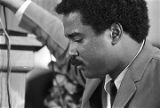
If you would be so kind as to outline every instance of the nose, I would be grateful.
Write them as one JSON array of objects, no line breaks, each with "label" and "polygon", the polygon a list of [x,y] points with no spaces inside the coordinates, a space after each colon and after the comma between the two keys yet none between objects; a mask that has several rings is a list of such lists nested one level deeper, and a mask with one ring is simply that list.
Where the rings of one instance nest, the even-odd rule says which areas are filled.
[{"label": "nose", "polygon": [[70,43],[69,51],[69,55],[72,56],[79,56],[79,53],[77,49],[77,45]]}]

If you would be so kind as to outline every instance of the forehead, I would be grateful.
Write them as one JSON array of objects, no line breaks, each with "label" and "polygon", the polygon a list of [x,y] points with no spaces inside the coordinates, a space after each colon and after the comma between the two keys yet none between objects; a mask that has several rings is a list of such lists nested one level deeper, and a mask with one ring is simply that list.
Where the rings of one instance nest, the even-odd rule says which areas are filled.
[{"label": "forehead", "polygon": [[79,13],[73,12],[75,13],[71,13],[68,15],[63,17],[63,21],[65,33],[69,33],[68,32],[70,33],[73,32],[80,32],[84,26],[81,21],[81,15]]}]

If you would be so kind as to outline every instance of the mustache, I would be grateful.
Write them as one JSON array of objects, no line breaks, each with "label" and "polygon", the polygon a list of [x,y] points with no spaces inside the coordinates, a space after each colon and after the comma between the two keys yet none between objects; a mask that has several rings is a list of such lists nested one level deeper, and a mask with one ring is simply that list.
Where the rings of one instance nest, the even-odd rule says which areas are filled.
[{"label": "mustache", "polygon": [[57,61],[56,63],[58,67],[63,67],[66,63],[68,61],[73,65],[75,66],[84,65],[84,64],[83,60],[79,57],[79,54],[77,51],[78,54],[76,55],[68,55],[68,54],[70,43],[69,43],[67,47],[61,55],[57,58],[56,57]]},{"label": "mustache", "polygon": [[70,63],[75,66],[84,65],[84,63],[78,56],[74,55],[73,54],[70,58]]}]

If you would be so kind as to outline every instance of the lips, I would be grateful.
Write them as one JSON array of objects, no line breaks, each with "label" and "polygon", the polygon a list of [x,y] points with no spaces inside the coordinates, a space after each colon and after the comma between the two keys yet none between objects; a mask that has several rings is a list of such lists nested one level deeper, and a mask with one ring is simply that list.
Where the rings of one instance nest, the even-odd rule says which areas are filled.
[{"label": "lips", "polygon": [[79,56],[71,56],[70,60],[71,64],[77,67],[78,66],[84,66],[84,62],[82,60]]}]

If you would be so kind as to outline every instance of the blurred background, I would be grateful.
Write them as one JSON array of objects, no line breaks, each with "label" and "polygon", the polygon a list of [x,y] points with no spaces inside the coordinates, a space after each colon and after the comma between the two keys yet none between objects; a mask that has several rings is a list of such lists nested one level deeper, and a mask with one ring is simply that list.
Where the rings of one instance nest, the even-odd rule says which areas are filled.
[{"label": "blurred background", "polygon": [[147,1],[149,10],[147,11],[149,11],[150,25],[151,26],[150,29],[148,38],[152,41],[159,43],[160,43],[160,0],[145,0]]},{"label": "blurred background", "polygon": [[[48,70],[48,64],[51,60],[51,56],[47,48],[48,47],[43,47],[39,50],[34,52],[34,68],[32,71],[28,72],[27,71],[26,80],[26,101],[28,106],[31,106],[27,108],[45,108],[43,104],[43,101],[47,94],[48,94],[48,90],[52,85],[52,80],[53,76],[51,75],[53,74],[52,72]],[[149,10],[148,9],[149,14],[150,24],[150,29],[148,37],[149,40],[154,41],[152,42],[160,43],[160,0],[146,0]],[[7,25],[8,29],[18,31],[25,32],[27,32],[22,29],[18,27],[18,22],[13,13],[6,9],[7,13]],[[55,5],[60,2],[60,0],[32,0],[53,14],[55,14],[54,9]],[[0,11],[1,16],[3,16],[2,7],[0,7],[1,8]],[[3,19],[4,21],[4,16]],[[53,57],[52,59],[54,59]]]}]

